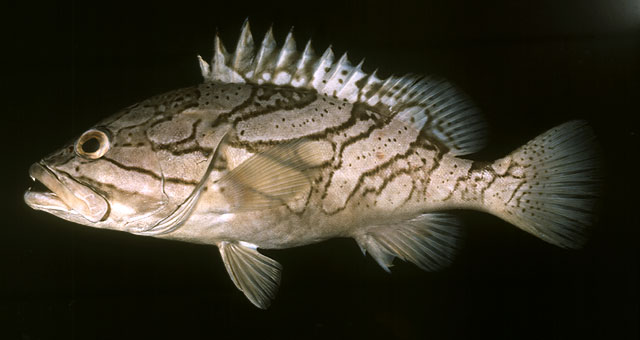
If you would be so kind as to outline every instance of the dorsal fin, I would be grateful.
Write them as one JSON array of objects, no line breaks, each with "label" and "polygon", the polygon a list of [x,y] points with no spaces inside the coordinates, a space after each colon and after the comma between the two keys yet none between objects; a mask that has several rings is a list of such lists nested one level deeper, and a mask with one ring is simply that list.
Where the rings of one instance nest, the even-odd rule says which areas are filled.
[{"label": "dorsal fin", "polygon": [[332,48],[328,47],[320,57],[316,56],[309,41],[302,52],[297,51],[292,31],[289,32],[282,47],[278,48],[270,28],[266,34],[259,49],[255,50],[248,21],[244,22],[241,34],[233,55],[228,54],[218,36],[216,36],[214,55],[211,66],[199,56],[199,62],[205,82],[269,84],[316,90],[319,93],[352,103],[362,103],[376,108],[391,116],[425,132],[428,136],[441,142],[453,155],[462,155],[477,151],[484,146],[486,131],[484,122],[478,111],[468,98],[445,80],[432,77],[420,77],[409,75],[400,77],[392,76],[385,79],[378,78],[375,72],[368,74],[362,71],[363,61],[353,67],[345,53],[335,63]]}]

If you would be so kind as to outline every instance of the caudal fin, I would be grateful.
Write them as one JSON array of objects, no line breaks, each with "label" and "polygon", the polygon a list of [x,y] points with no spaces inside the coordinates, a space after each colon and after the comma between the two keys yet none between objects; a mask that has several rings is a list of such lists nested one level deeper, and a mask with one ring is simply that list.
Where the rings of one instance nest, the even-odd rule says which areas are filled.
[{"label": "caudal fin", "polygon": [[599,148],[592,130],[585,121],[570,121],[554,128],[537,137],[506,157],[495,162],[492,167],[505,179],[501,190],[494,192],[491,198],[493,212],[502,218],[550,243],[566,248],[580,248],[587,240],[586,232],[595,220],[595,209],[600,189],[600,175]]}]

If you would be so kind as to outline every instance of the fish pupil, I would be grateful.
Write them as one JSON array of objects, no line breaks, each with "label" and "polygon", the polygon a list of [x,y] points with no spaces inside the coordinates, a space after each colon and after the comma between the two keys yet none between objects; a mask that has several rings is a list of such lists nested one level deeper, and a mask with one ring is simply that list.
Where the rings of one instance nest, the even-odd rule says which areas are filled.
[{"label": "fish pupil", "polygon": [[100,149],[100,142],[96,137],[92,137],[84,142],[81,146],[82,151],[86,153],[94,153]]}]

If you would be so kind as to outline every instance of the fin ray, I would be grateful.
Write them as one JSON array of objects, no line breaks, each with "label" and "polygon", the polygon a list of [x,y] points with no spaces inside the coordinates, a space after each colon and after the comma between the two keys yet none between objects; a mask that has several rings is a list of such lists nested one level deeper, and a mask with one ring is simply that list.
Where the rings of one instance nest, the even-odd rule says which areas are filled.
[{"label": "fin ray", "polygon": [[219,246],[219,250],[221,254],[225,267],[230,277],[238,289],[243,292],[248,299],[258,308],[265,309],[269,307],[277,292],[281,277],[281,265],[276,261],[259,253],[254,247],[249,247],[242,244],[227,242],[222,242]]},{"label": "fin ray", "polygon": [[231,211],[244,211],[271,208],[287,204],[293,199],[309,191],[311,183],[307,170],[318,163],[317,150],[303,138],[294,141],[274,146],[264,152],[255,154],[225,175],[216,184],[229,203]]},{"label": "fin ray", "polygon": [[494,169],[503,167],[508,164],[514,164],[525,169],[520,176],[521,183],[506,202],[498,201],[494,214],[512,223],[518,227],[550,243],[566,248],[579,248],[586,242],[588,229],[595,223],[595,209],[599,194],[601,177],[599,171],[600,158],[599,149],[592,130],[585,121],[570,121],[545,132],[504,158],[494,162]]}]

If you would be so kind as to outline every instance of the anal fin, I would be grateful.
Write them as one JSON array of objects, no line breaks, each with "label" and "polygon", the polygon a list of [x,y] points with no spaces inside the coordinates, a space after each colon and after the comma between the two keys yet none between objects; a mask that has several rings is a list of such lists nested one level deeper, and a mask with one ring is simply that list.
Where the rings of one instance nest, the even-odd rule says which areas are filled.
[{"label": "anal fin", "polygon": [[459,246],[460,240],[460,229],[456,220],[453,216],[443,213],[427,213],[406,221],[390,224],[371,226],[363,232],[355,237],[363,252],[368,251],[371,255],[385,271],[389,272],[394,258],[397,257],[403,260],[412,262],[423,270],[433,271],[445,267],[451,263],[454,255]]},{"label": "anal fin", "polygon": [[257,307],[263,309],[267,309],[277,292],[281,276],[281,265],[276,261],[259,253],[256,246],[242,242],[238,243],[232,242],[223,242],[219,244],[219,249],[226,269],[230,277],[238,289],[243,292],[248,299]]}]

